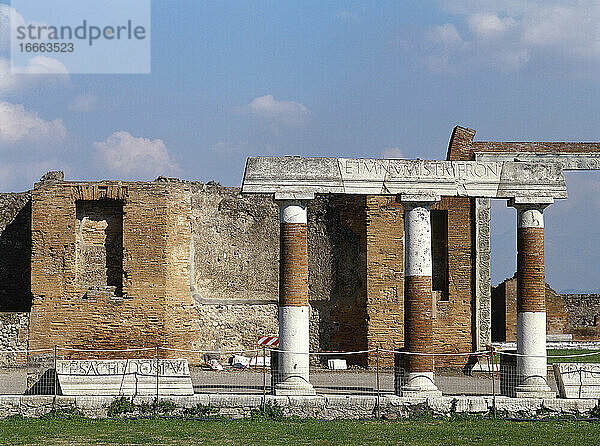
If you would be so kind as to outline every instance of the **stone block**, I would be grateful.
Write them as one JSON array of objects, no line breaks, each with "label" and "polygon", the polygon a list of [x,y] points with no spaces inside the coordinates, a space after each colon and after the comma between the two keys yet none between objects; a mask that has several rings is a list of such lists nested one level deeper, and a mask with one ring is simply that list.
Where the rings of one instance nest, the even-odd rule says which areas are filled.
[{"label": "stone block", "polygon": [[130,359],[128,360],[57,360],[57,372],[58,382],[63,395],[156,395],[158,378],[158,395],[193,395],[193,389],[187,359],[160,359],[157,372],[157,361],[152,359]]}]

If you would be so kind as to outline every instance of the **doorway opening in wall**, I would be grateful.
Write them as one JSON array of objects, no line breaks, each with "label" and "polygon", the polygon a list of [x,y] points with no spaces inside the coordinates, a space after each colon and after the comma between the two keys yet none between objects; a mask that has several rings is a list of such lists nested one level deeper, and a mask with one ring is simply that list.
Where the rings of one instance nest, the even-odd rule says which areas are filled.
[{"label": "doorway opening in wall", "polygon": [[[563,306],[562,310],[565,327],[570,315],[566,306],[570,295],[600,295],[600,276],[597,271],[600,260],[600,232],[597,225],[600,220],[600,171],[566,171],[565,176],[569,198],[564,200],[557,200],[544,210],[545,241],[545,264],[546,282],[555,293],[547,292],[547,303],[548,319],[558,319],[561,315],[552,313],[552,295]],[[492,341],[512,341],[515,333],[513,326],[516,322],[516,282],[513,278],[516,271],[516,210],[507,206],[505,200],[491,200],[491,271],[492,293]],[[588,308],[589,327],[593,326],[595,314],[599,308]],[[560,329],[549,324],[549,333]],[[568,320],[568,324],[572,325],[576,322]]]},{"label": "doorway opening in wall", "polygon": [[78,285],[86,287],[91,291],[107,292],[115,296],[122,296],[123,286],[123,202],[118,200],[80,200],[76,201],[76,277]]},{"label": "doorway opening in wall", "polygon": [[436,295],[438,301],[449,301],[448,284],[448,210],[431,210],[431,229],[432,251],[432,290]]}]

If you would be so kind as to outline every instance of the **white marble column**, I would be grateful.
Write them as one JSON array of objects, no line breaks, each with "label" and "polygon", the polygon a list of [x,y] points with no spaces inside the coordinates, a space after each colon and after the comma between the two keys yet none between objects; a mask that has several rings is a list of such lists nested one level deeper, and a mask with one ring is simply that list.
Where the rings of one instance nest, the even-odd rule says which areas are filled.
[{"label": "white marble column", "polygon": [[277,202],[280,207],[280,275],[279,310],[279,347],[280,351],[278,359],[279,382],[275,388],[275,395],[314,395],[315,391],[309,380],[309,319],[310,309],[308,299],[308,257],[307,234],[307,210],[306,201],[296,200],[281,200]]},{"label": "white marble column", "polygon": [[413,353],[421,353],[421,355],[405,355],[404,364],[404,384],[401,390],[402,396],[437,396],[441,394],[434,382],[434,357],[430,355],[433,351],[433,337],[432,328],[433,322],[431,228],[430,207],[440,197],[402,196],[401,200],[405,210],[404,218],[405,234],[405,259],[404,312],[405,316],[404,331],[405,335],[404,343],[406,351]]},{"label": "white marble column", "polygon": [[554,397],[555,393],[551,391],[547,383],[546,332],[545,279],[544,240],[544,222],[543,211],[553,200],[547,200],[541,203],[531,202],[521,199],[514,199],[508,203],[517,209],[517,353],[524,356],[517,356],[517,385],[515,389],[517,397]]}]

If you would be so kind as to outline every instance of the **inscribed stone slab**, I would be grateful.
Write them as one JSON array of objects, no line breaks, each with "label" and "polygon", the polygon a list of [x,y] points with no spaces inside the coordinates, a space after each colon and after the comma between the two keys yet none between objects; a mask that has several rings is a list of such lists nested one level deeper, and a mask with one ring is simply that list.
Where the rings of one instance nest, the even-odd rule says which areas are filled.
[{"label": "inscribed stone slab", "polygon": [[[130,359],[126,360],[57,360],[57,376],[63,395],[156,395],[157,387],[157,361],[153,359]],[[159,395],[193,395],[193,389],[187,359],[161,359],[158,366]]]}]

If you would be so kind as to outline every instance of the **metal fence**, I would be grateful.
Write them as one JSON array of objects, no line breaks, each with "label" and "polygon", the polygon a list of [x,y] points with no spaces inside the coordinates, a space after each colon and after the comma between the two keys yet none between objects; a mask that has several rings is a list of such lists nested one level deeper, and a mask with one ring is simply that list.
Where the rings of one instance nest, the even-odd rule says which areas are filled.
[{"label": "metal fence", "polygon": [[[57,347],[51,349],[24,351],[1,351],[0,357],[0,394],[89,395],[98,394],[97,383],[103,383],[105,394],[124,395],[154,395],[158,397],[172,393],[182,379],[191,379],[191,388],[194,393],[271,394],[281,378],[276,363],[278,354],[287,353],[268,348],[239,351],[218,351],[180,350],[157,347],[115,350],[86,350]],[[386,395],[399,394],[405,375],[401,357],[413,353],[377,349],[357,352],[310,352],[310,382],[317,394]],[[444,395],[499,395],[514,396],[514,387],[519,384],[516,365],[518,355],[512,352],[485,351],[466,354],[433,354],[435,365],[435,384]],[[600,363],[600,351],[556,357],[572,362],[580,359]],[[550,366],[540,371],[553,391],[559,390]],[[389,366],[390,356],[395,358],[395,366]],[[178,362],[179,358],[186,358],[185,367]],[[351,365],[370,363],[370,368]]]}]

